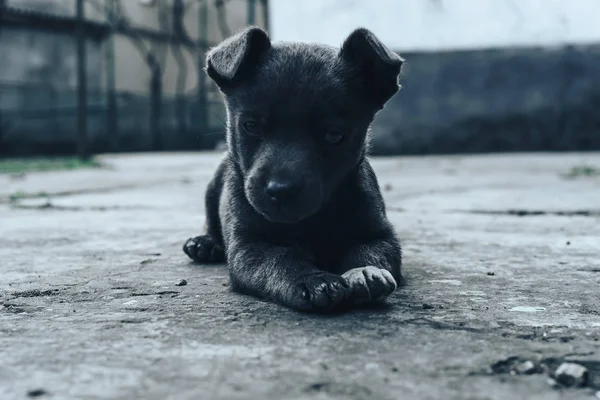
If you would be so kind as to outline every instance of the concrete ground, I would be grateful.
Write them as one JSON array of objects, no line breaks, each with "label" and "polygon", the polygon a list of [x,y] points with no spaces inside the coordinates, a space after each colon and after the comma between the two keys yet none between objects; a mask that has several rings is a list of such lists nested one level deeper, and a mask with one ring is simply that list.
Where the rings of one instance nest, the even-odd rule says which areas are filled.
[{"label": "concrete ground", "polygon": [[[407,286],[393,295],[386,307],[326,317],[303,314],[230,292],[225,266],[202,267],[191,264],[180,248],[185,239],[200,232],[203,225],[203,190],[219,157],[218,153],[131,155],[103,157],[108,168],[0,177],[0,399],[42,398],[59,399],[580,399],[600,398],[600,269],[600,177],[580,166],[600,166],[600,154],[514,155],[374,159],[390,215],[404,243]],[[556,367],[567,360],[588,368],[581,388],[567,388],[551,380]],[[184,278],[188,285],[176,286]]]}]

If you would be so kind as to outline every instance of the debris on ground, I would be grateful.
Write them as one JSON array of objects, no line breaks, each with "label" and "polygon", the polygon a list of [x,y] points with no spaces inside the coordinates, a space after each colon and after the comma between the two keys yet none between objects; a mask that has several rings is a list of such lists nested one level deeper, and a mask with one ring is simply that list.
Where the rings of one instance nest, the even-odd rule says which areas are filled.
[{"label": "debris on ground", "polygon": [[515,356],[494,363],[490,367],[491,374],[498,374],[523,375],[542,374],[547,375],[547,383],[554,388],[591,388],[596,390],[600,389],[600,361],[592,360],[570,360],[564,357],[550,357],[537,360],[533,360]]},{"label": "debris on ground", "polygon": [[31,290],[22,291],[18,292],[14,292],[13,295],[14,297],[19,298],[17,297],[26,298],[41,297],[58,295],[59,293],[59,289],[43,290],[37,289],[33,289]]},{"label": "debris on ground", "polygon": [[563,385],[569,387],[581,387],[585,386],[587,381],[588,375],[588,370],[584,366],[574,363],[565,362],[558,367],[554,374],[557,381]]},{"label": "debris on ground", "polygon": [[528,360],[516,366],[515,371],[519,374],[524,374],[528,375],[537,372],[537,369],[535,365],[532,361]]},{"label": "debris on ground", "polygon": [[182,279],[177,283],[174,285],[178,286],[186,286],[188,282],[184,279]]},{"label": "debris on ground", "polygon": [[48,394],[48,392],[43,389],[35,389],[27,392],[27,396],[33,398],[35,398],[43,396]]},{"label": "debris on ground", "polygon": [[548,385],[555,389],[557,389],[561,387],[561,386],[555,379],[551,378],[547,378],[546,383],[547,381]]}]

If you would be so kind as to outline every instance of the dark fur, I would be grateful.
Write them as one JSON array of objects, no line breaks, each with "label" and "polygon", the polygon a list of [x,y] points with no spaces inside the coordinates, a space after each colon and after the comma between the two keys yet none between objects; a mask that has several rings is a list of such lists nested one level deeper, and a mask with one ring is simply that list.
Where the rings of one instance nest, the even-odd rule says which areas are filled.
[{"label": "dark fur", "polygon": [[[235,290],[269,299],[295,309],[323,311],[359,303],[380,301],[392,292],[401,281],[401,249],[393,228],[388,220],[376,177],[366,157],[368,129],[376,113],[397,90],[402,59],[382,45],[373,34],[364,29],[354,30],[339,50],[325,45],[293,43],[272,44],[264,31],[253,27],[241,32],[210,51],[207,56],[207,72],[223,92],[228,114],[227,140],[228,150],[206,192],[207,233],[186,242],[183,251],[199,263],[228,261],[232,285]],[[339,133],[346,135],[339,144],[327,143],[326,138],[335,139]]]}]

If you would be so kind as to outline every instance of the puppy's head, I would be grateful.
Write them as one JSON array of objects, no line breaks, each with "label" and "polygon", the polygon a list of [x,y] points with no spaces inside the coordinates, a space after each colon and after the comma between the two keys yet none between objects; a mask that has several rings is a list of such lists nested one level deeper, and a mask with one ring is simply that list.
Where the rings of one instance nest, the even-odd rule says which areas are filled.
[{"label": "puppy's head", "polygon": [[352,32],[339,49],[323,45],[294,43],[272,44],[266,33],[259,28],[251,27],[226,40],[207,54],[207,72],[224,94],[228,115],[228,128],[227,139],[229,150],[244,176],[244,192],[251,205],[268,220],[275,222],[294,223],[316,213],[365,155],[367,130],[375,114],[398,89],[398,78],[403,60],[383,45],[370,31],[361,28]]}]

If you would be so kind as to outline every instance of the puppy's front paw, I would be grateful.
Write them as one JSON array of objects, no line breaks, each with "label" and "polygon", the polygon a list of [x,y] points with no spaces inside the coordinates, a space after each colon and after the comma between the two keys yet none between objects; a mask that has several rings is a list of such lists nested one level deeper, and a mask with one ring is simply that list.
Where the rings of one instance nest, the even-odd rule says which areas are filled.
[{"label": "puppy's front paw", "polygon": [[323,273],[303,278],[300,282],[295,285],[291,293],[292,299],[290,299],[293,306],[301,310],[321,312],[330,311],[337,308],[346,302],[351,292],[349,287],[345,279],[338,275],[327,273]]},{"label": "puppy's front paw", "polygon": [[183,251],[193,260],[199,263],[219,263],[225,261],[225,256],[223,248],[209,235],[204,235],[188,239],[183,246]]},{"label": "puppy's front paw", "polygon": [[391,273],[387,270],[371,266],[355,268],[348,271],[342,275],[346,280],[351,290],[351,301],[356,304],[373,303],[382,301],[395,291],[397,287],[397,283]]}]

